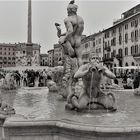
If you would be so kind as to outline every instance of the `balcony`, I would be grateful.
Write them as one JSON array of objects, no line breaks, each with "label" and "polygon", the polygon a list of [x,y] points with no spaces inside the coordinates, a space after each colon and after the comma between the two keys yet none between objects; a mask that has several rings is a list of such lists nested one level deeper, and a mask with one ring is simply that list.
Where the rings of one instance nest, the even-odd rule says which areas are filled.
[{"label": "balcony", "polygon": [[112,62],[113,61],[113,57],[111,57],[107,58],[103,57],[103,62]]},{"label": "balcony", "polygon": [[136,54],[133,54],[133,57],[140,57],[140,53]]},{"label": "balcony", "polygon": [[118,59],[122,59],[122,55],[121,54],[117,54],[116,57]]},{"label": "balcony", "polygon": [[103,49],[109,52],[111,51],[111,47],[109,46],[107,47],[106,47]]}]

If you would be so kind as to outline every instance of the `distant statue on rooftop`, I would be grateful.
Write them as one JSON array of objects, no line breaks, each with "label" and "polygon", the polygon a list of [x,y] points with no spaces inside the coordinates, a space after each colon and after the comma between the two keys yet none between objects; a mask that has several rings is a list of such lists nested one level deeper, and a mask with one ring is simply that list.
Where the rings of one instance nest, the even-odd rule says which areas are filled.
[{"label": "distant statue on rooftop", "polygon": [[74,4],[75,2],[76,1],[72,0],[69,4],[67,8],[67,10],[68,16],[64,19],[64,23],[66,28],[66,32],[62,34],[61,31],[60,25],[59,23],[55,23],[55,24],[57,31],[57,35],[59,38],[59,45],[60,43],[63,47],[64,57],[64,71],[63,84],[66,90],[63,94],[62,96],[67,97],[72,91],[72,86],[73,78],[74,74],[80,65],[82,65],[82,55],[81,55],[82,50],[80,46],[81,44],[81,39],[82,33],[84,29],[84,22],[82,18],[78,14],[77,16],[77,12],[78,6]]}]

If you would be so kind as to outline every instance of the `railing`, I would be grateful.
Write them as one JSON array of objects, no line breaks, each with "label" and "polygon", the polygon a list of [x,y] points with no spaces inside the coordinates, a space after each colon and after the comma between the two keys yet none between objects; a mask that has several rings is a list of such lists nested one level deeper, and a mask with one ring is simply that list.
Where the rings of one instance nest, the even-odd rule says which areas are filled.
[{"label": "railing", "polygon": [[122,58],[122,55],[118,54],[116,56],[117,60],[118,59]]},{"label": "railing", "polygon": [[140,53],[136,54],[133,54],[133,57],[140,57]]}]

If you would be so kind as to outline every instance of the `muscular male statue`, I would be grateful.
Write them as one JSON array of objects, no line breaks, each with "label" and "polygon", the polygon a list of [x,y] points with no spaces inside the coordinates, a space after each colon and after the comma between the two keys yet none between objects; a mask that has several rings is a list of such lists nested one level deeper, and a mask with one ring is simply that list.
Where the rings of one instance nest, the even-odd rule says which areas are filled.
[{"label": "muscular male statue", "polygon": [[99,61],[95,59],[91,59],[91,61],[90,62],[79,67],[78,71],[75,73],[74,77],[77,78],[82,78],[83,82],[83,89],[82,93],[78,96],[74,94],[69,95],[69,101],[67,105],[65,106],[68,107],[70,109],[85,109],[89,107],[89,106],[93,109],[95,109],[99,107],[112,110],[116,110],[115,99],[114,95],[112,93],[108,93],[107,95],[100,90],[100,83],[102,79],[102,76],[106,76],[113,79],[115,78],[115,75],[107,68],[99,63]]},{"label": "muscular male statue", "polygon": [[74,57],[76,57],[78,60],[78,65],[81,65],[82,61],[81,63],[81,51],[80,47],[81,43],[81,39],[82,33],[84,29],[84,23],[83,18],[78,15],[77,16],[77,12],[78,6],[74,4],[74,1],[71,1],[68,6],[67,9],[68,17],[64,19],[64,23],[66,28],[66,33],[62,34],[61,33],[60,24],[55,24],[58,31],[59,43],[63,46],[64,52],[64,54],[66,54],[73,58]]},{"label": "muscular male statue", "polygon": [[78,17],[77,12],[78,6],[74,4],[74,1],[71,1],[68,6],[67,9],[68,17],[64,19],[64,23],[66,28],[66,33],[62,34],[61,33],[60,24],[56,23],[55,24],[56,27],[58,32],[57,33],[57,34],[59,38],[59,44],[61,44],[63,48],[64,56],[64,70],[63,85],[66,89],[62,96],[65,97],[67,97],[72,91],[72,87],[73,77],[78,68],[82,63],[82,55],[81,51],[82,51],[80,47],[81,43],[81,37],[84,27],[84,23],[83,19],[79,16]]}]

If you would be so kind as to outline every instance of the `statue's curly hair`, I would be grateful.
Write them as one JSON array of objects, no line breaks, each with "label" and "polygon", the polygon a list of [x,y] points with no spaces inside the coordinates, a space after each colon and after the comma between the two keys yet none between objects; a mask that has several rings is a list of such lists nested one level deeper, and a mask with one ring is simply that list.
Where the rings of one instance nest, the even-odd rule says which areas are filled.
[{"label": "statue's curly hair", "polygon": [[69,4],[74,4],[75,2],[75,0],[71,0]]}]

